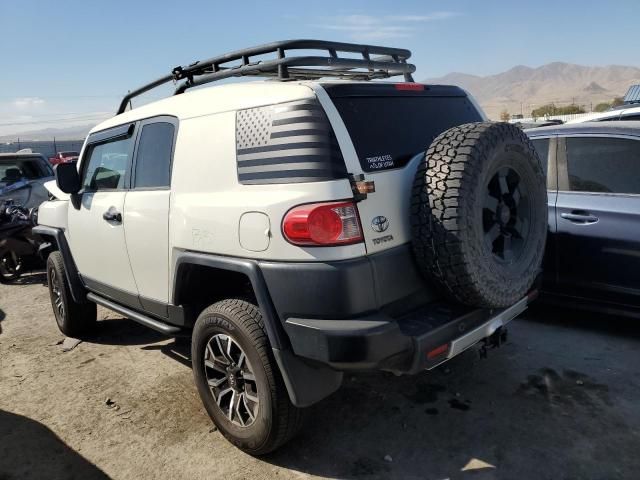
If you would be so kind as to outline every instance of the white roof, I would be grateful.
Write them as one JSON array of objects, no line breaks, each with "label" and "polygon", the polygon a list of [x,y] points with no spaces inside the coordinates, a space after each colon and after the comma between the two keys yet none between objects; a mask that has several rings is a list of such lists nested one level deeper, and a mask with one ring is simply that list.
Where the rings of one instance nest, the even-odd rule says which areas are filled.
[{"label": "white roof", "polygon": [[160,115],[173,115],[182,120],[199,116],[290,101],[314,96],[308,82],[293,82],[271,81],[262,81],[232,83],[195,89],[142,106],[113,117],[99,124],[92,129],[90,133],[142,119]]}]

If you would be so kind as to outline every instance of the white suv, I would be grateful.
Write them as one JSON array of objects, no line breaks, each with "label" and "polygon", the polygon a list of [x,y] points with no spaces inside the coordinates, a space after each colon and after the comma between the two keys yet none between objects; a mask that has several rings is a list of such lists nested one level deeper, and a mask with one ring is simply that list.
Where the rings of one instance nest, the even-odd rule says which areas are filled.
[{"label": "white suv", "polygon": [[[408,50],[299,39],[247,49],[183,67],[125,97],[116,116],[92,129],[77,163],[56,166],[58,199],[42,204],[35,231],[51,241],[47,272],[54,313],[59,327],[66,335],[86,335],[95,321],[97,303],[168,335],[191,335],[194,378],[207,411],[222,433],[240,448],[255,455],[272,451],[293,436],[300,423],[302,410],[339,388],[344,371],[378,369],[413,374],[434,367],[484,339],[497,346],[505,337],[504,325],[524,310],[533,296],[545,244],[547,224],[546,191],[542,166],[528,138],[514,125],[487,122],[472,98],[459,87],[413,84]],[[125,112],[130,99],[158,85],[183,80],[173,97]],[[184,92],[190,88],[230,76],[271,76],[269,81],[229,84]],[[390,84],[371,80],[404,74],[404,82]]]}]

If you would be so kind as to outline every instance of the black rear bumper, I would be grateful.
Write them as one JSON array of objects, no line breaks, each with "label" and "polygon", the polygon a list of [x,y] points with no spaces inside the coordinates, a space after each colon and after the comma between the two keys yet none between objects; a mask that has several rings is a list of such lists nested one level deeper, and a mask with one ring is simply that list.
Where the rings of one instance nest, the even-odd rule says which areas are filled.
[{"label": "black rear bumper", "polygon": [[400,318],[394,319],[380,313],[356,319],[342,320],[326,320],[291,318],[286,321],[285,327],[291,341],[293,350],[296,355],[323,363],[339,370],[365,370],[378,369],[407,374],[413,374],[433,367],[457,355],[481,340],[490,336],[524,311],[535,295],[531,294],[509,308],[496,310],[472,309],[437,301]]},{"label": "black rear bumper", "polygon": [[382,369],[402,373],[413,373],[430,368],[450,358],[471,341],[476,342],[488,336],[524,310],[528,302],[527,297],[510,308],[499,310],[479,309],[441,300],[432,286],[422,278],[415,266],[409,244],[357,259],[327,263],[317,262],[258,262],[273,304],[291,345],[291,349],[296,356],[316,361],[340,371]]}]

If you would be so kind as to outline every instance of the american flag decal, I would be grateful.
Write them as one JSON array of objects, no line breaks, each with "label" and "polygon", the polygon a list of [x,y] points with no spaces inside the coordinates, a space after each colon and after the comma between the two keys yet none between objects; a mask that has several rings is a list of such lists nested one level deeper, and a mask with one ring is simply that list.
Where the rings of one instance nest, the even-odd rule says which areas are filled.
[{"label": "american flag decal", "polygon": [[322,108],[314,98],[262,107],[240,110],[236,113],[236,147],[239,181],[243,184],[263,184],[313,182],[345,178],[347,174],[343,158],[328,120]]}]

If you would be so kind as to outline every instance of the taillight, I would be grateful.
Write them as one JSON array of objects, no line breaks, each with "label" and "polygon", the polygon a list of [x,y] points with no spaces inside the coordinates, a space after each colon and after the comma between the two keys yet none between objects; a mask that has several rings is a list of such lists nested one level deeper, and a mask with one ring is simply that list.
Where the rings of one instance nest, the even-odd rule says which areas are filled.
[{"label": "taillight", "polygon": [[324,246],[354,244],[363,240],[358,213],[355,203],[351,202],[339,202],[337,203],[320,203],[301,205],[290,210],[285,216],[283,222],[283,232],[286,239],[290,242],[297,245],[307,245]]}]

